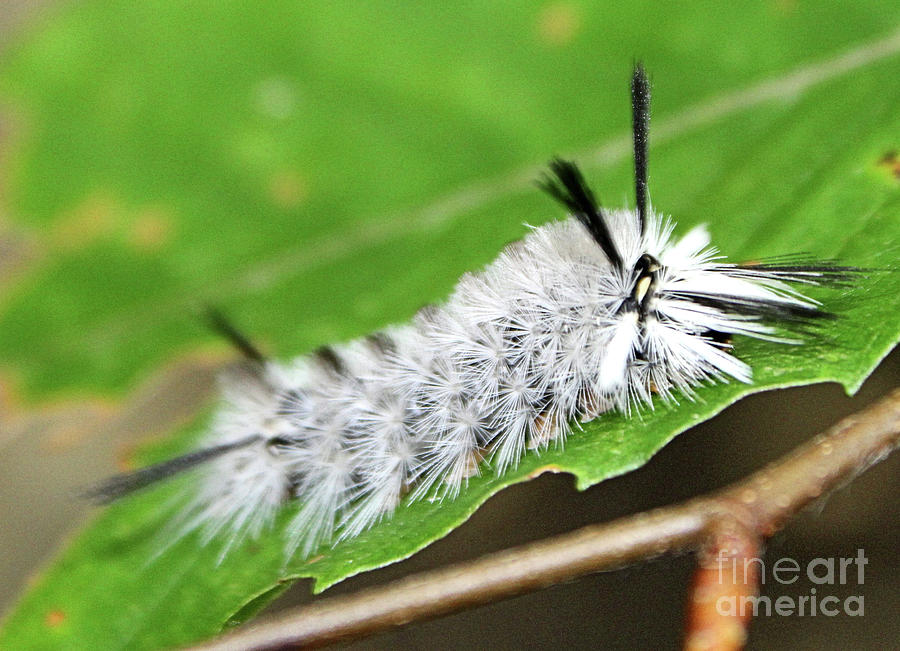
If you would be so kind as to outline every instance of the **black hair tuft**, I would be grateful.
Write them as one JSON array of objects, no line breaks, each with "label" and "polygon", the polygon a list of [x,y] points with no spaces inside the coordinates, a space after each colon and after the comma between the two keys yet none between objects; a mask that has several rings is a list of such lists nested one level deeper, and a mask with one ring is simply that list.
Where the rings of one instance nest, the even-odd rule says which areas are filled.
[{"label": "black hair tuft", "polygon": [[539,183],[539,187],[567,207],[584,226],[592,237],[600,246],[613,266],[620,270],[623,268],[623,261],[611,237],[609,229],[601,209],[580,170],[574,162],[556,158],[549,163],[551,174],[547,174]]},{"label": "black hair tuft", "polygon": [[635,66],[631,84],[632,114],[636,204],[639,220],[641,235],[645,232],[647,205],[648,151],[648,141],[650,110],[650,85],[642,64],[638,62]]},{"label": "black hair tuft", "polygon": [[260,435],[255,434],[233,442],[198,450],[175,458],[128,473],[118,474],[85,491],[82,496],[100,504],[109,503],[117,499],[218,457],[233,450],[248,446],[262,439]]}]

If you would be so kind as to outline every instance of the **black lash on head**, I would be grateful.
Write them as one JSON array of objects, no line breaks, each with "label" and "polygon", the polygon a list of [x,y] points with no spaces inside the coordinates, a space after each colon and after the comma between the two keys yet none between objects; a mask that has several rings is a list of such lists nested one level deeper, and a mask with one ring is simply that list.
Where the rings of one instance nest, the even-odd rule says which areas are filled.
[{"label": "black lash on head", "polygon": [[786,301],[733,295],[710,294],[688,291],[666,291],[663,297],[682,299],[704,306],[716,309],[726,314],[743,316],[780,326],[797,331],[804,331],[816,322],[834,320],[838,318],[835,314],[821,310],[814,306],[793,304]]},{"label": "black lash on head", "polygon": [[635,66],[631,83],[632,117],[634,160],[636,205],[638,214],[641,236],[645,231],[647,204],[648,148],[648,141],[650,110],[650,85],[642,64],[638,62]]},{"label": "black lash on head", "polygon": [[585,227],[592,237],[602,249],[613,266],[620,270],[623,268],[623,261],[612,240],[606,219],[591,190],[588,186],[580,170],[574,162],[556,158],[549,163],[550,173],[538,182],[539,187],[568,208]]},{"label": "black lash on head", "polygon": [[858,274],[872,270],[864,268],[840,265],[831,260],[820,260],[810,264],[800,264],[772,262],[748,263],[735,265],[727,269],[726,274],[737,277],[759,278],[762,273],[767,277],[785,282],[802,284],[825,285],[835,287],[850,286]]}]

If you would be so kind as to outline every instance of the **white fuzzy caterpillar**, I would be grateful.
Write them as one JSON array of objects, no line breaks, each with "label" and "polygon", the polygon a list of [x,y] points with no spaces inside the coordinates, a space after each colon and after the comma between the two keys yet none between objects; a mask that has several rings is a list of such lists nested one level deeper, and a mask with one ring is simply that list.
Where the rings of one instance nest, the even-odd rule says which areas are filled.
[{"label": "white fuzzy caterpillar", "polygon": [[606,411],[651,403],[655,394],[666,400],[709,380],[751,381],[751,368],[728,352],[730,334],[787,341],[780,333],[829,315],[790,285],[843,282],[855,269],[826,263],[800,265],[790,259],[751,266],[725,263],[710,245],[708,232],[701,226],[674,240],[674,223],[648,208],[646,197],[646,143],[650,86],[639,66],[632,80],[637,209],[602,212],[574,164],[556,160],[543,187],[571,210],[573,217],[535,228],[520,241],[506,247],[486,269],[463,277],[445,304],[423,308],[409,323],[284,364],[266,360],[228,324],[218,325],[249,357],[246,364],[223,380],[225,404],[199,452],[112,479],[94,493],[109,500],[186,468],[199,466],[195,492],[179,523],[180,531],[201,530],[207,541],[225,532],[230,543],[262,533],[287,501],[296,500],[302,506],[288,528],[288,553],[308,555],[323,542],[355,536],[391,513],[403,497],[455,496],[471,474],[488,468],[499,474],[516,465],[529,448],[542,448],[567,436],[572,420],[593,418]]}]

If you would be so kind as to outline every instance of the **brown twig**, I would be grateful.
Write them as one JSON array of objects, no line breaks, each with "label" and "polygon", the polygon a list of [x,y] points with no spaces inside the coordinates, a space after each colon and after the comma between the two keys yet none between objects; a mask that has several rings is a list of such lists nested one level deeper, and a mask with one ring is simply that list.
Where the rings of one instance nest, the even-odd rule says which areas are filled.
[{"label": "brown twig", "polygon": [[900,443],[900,389],[895,389],[882,401],[848,418],[746,479],[720,491],[681,504],[623,518],[608,524],[590,526],[569,534],[487,556],[478,560],[413,576],[349,596],[326,599],[236,631],[194,649],[210,651],[282,648],[296,646],[318,646],[346,638],[359,637],[416,620],[426,619],[530,591],[593,572],[610,569],[663,554],[708,546],[720,548],[718,538],[731,529],[747,532],[751,540],[770,536],[805,505],[847,482],[892,452]]},{"label": "brown twig", "polygon": [[[707,543],[701,546],[689,598],[686,621],[685,651],[737,651],[744,648],[752,609],[736,609],[733,613],[720,609],[720,602],[742,604],[746,598],[756,597],[759,587],[759,567],[754,561],[761,556],[761,539],[757,533],[749,530],[736,521],[721,521],[712,526],[709,532]],[[733,568],[742,568],[742,571],[729,571]]]}]

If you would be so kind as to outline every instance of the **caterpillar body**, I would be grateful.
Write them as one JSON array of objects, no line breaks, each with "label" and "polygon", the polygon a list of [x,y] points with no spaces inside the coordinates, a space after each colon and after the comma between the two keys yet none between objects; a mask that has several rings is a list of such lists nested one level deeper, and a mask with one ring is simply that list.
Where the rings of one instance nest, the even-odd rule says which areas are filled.
[{"label": "caterpillar body", "polygon": [[199,475],[178,525],[181,533],[200,529],[206,542],[223,533],[228,545],[262,532],[286,503],[297,499],[300,509],[288,527],[287,554],[309,555],[323,542],[353,537],[391,513],[402,499],[455,496],[474,472],[504,473],[529,450],[565,440],[574,419],[590,419],[614,408],[628,413],[634,406],[691,394],[700,383],[719,380],[751,381],[751,368],[729,351],[731,334],[795,343],[789,332],[804,332],[815,320],[833,317],[794,287],[806,284],[843,284],[856,269],[792,256],[755,264],[730,264],[716,253],[703,226],[674,239],[674,222],[649,208],[646,189],[650,83],[639,65],[631,78],[637,207],[603,211],[574,163],[554,159],[541,186],[569,209],[571,217],[532,229],[523,239],[508,246],[481,272],[464,275],[446,302],[420,310],[411,322],[286,363],[267,360],[247,339],[217,314],[213,325],[244,353],[246,361],[222,379],[224,403],[202,448],[176,459],[110,479],[93,490],[93,496],[108,501],[192,467]]}]

